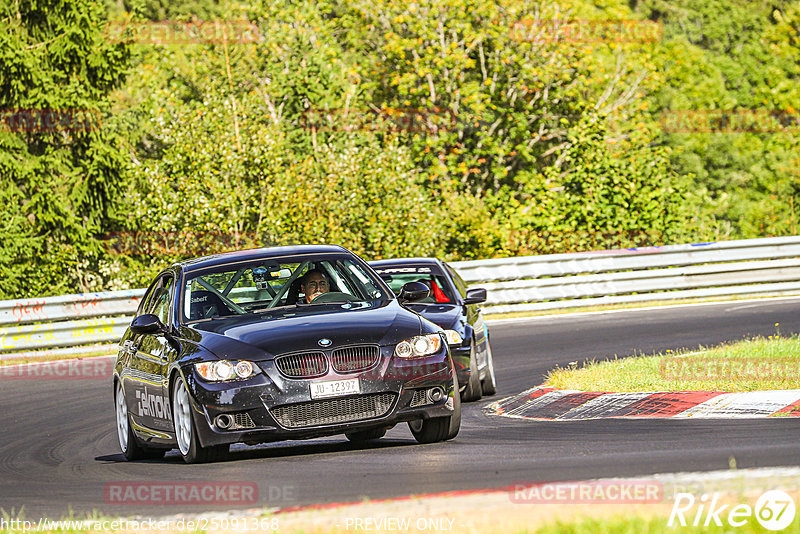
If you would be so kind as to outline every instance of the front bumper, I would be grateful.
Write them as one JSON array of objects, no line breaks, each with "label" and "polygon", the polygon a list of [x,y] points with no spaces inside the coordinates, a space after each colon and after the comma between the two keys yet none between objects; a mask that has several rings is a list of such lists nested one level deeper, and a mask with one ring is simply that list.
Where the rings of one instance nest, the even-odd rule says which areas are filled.
[{"label": "front bumper", "polygon": [[[222,383],[208,383],[199,378],[190,367],[183,368],[194,406],[194,420],[200,442],[204,446],[242,442],[250,444],[286,440],[305,439],[375,428],[388,428],[400,422],[452,415],[455,396],[454,367],[446,346],[438,354],[407,361],[393,356],[394,347],[383,347],[377,366],[359,373],[339,374],[331,370],[326,375],[312,379],[287,378],[278,371],[273,361],[257,362],[263,372],[248,380]],[[313,400],[309,392],[313,382],[359,378],[360,394]],[[217,417],[224,414],[245,425],[222,430],[217,423]],[[429,394],[433,388],[440,388],[442,398],[434,401]],[[295,414],[303,414],[299,421]]]}]

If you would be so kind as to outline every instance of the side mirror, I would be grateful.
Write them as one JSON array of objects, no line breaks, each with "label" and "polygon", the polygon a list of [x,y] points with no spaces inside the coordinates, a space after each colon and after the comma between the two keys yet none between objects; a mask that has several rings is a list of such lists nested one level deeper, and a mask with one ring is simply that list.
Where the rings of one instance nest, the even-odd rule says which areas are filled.
[{"label": "side mirror", "polygon": [[417,281],[411,281],[413,282],[408,282],[402,286],[398,299],[401,301],[410,302],[418,301],[427,298],[430,293],[429,287],[424,283]]},{"label": "side mirror", "polygon": [[137,334],[156,334],[166,332],[166,327],[155,314],[145,314],[135,318],[130,327],[133,332]]},{"label": "side mirror", "polygon": [[485,302],[487,298],[487,294],[486,289],[482,288],[476,288],[467,290],[466,296],[464,299],[464,305],[475,304],[479,304]]}]

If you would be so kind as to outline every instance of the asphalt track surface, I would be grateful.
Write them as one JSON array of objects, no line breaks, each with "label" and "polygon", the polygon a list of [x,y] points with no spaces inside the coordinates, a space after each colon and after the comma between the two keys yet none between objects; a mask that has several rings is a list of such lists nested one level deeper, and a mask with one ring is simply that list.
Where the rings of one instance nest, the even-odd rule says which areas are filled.
[{"label": "asphalt track surface", "polygon": [[[27,380],[0,381],[0,509],[18,512],[23,506],[26,519],[58,519],[70,510],[80,514],[94,510],[121,516],[140,514],[158,516],[232,508],[228,504],[211,502],[198,507],[152,503],[112,504],[105,502],[104,489],[111,482],[255,482],[259,488],[257,507],[283,507],[456,490],[505,487],[517,482],[575,480],[614,476],[641,477],[656,473],[726,469],[732,455],[739,467],[800,466],[800,420],[783,418],[767,420],[601,420],[574,422],[532,422],[485,416],[481,409],[490,399],[464,405],[461,433],[451,442],[418,446],[405,425],[398,426],[373,445],[352,445],[343,437],[235,448],[226,462],[186,466],[174,450],[160,461],[126,462],[119,451],[114,423],[111,387],[109,380]],[[783,335],[800,332],[800,299],[754,301],[496,322],[489,324],[499,386],[497,400],[541,383],[548,370],[557,364],[705,345],[775,333],[777,322]]]}]

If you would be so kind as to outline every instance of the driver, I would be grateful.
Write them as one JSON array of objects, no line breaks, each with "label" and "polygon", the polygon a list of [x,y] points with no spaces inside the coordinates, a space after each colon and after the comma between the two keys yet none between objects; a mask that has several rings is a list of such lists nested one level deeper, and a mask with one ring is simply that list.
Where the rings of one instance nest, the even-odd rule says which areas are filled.
[{"label": "driver", "polygon": [[318,270],[314,269],[307,272],[301,279],[301,289],[304,294],[306,303],[310,303],[319,296],[329,291],[329,283],[325,274]]}]

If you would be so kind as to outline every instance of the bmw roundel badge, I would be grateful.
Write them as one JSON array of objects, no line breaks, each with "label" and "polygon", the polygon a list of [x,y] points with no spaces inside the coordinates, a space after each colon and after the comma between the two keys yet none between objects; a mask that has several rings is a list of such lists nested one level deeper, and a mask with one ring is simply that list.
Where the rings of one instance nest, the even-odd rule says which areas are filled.
[{"label": "bmw roundel badge", "polygon": [[318,344],[322,347],[327,347],[331,345],[332,343],[333,342],[329,339],[327,338],[323,338],[319,340],[318,339]]}]

